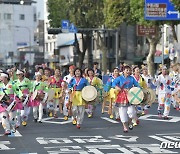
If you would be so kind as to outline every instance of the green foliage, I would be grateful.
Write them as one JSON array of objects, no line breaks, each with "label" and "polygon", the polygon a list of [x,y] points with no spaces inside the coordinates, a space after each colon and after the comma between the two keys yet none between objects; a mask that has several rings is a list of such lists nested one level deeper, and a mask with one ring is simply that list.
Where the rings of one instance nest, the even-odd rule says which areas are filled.
[{"label": "green foliage", "polygon": [[98,27],[102,25],[104,21],[103,6],[104,8],[103,1],[104,0],[48,0],[48,9],[50,14],[49,15],[50,23],[51,27],[60,27],[61,21],[61,20],[65,19],[70,20],[70,22],[74,23],[77,27],[82,28],[89,28]]},{"label": "green foliage", "polygon": [[175,7],[180,13],[180,0],[171,0],[175,6]]},{"label": "green foliage", "polygon": [[52,27],[56,27],[56,28],[61,26],[61,20],[65,19],[69,19],[69,17],[68,10],[69,6],[66,0],[48,0],[48,4],[47,2],[49,14],[48,18],[50,21],[50,26]]},{"label": "green foliage", "polygon": [[104,10],[105,16],[105,23],[107,27],[115,28],[119,27],[122,22],[128,22],[130,18],[129,14],[131,13],[129,13],[130,7],[130,0],[105,0],[105,6]]},{"label": "green foliage", "polygon": [[[177,24],[180,22],[174,21],[152,21],[153,20],[149,21],[144,19],[144,8],[145,0],[106,0],[105,3],[105,12],[106,18],[105,20],[106,26],[110,27],[115,28],[119,27],[122,22],[125,22],[129,24],[134,24],[149,25],[160,26],[166,23],[168,24],[170,23]],[[180,0],[172,0],[176,6],[180,8]]]}]

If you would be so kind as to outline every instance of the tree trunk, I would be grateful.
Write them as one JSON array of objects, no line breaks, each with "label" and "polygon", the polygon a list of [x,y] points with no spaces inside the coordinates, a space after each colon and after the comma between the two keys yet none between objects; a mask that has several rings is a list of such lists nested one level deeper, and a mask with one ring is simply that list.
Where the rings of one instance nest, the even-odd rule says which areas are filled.
[{"label": "tree trunk", "polygon": [[171,24],[172,30],[174,41],[174,45],[176,45],[176,47],[175,47],[177,51],[177,58],[175,62],[178,63],[180,62],[180,55],[179,50],[180,52],[180,46],[178,44],[178,40],[177,35],[175,29],[175,24],[171,23],[173,24]]},{"label": "tree trunk", "polygon": [[172,23],[171,25],[173,36],[174,39],[177,43],[178,41],[177,35],[175,29],[175,24]]},{"label": "tree trunk", "polygon": [[154,60],[154,56],[156,51],[156,47],[157,43],[153,41],[150,41],[150,46],[149,53],[147,57],[147,59],[148,71],[151,76],[154,76],[155,72]]},{"label": "tree trunk", "polygon": [[155,35],[149,36],[147,38],[150,45],[149,53],[146,60],[147,60],[148,71],[151,76],[154,76],[155,72],[154,55],[155,57],[156,47],[162,35],[161,31],[160,27],[161,28],[160,26],[156,26],[156,31],[157,31]]},{"label": "tree trunk", "polygon": [[102,47],[102,70],[104,73],[105,75],[107,72],[107,49],[104,44]]},{"label": "tree trunk", "polygon": [[93,51],[92,46],[92,42],[93,44],[92,39],[92,35],[91,35],[88,33],[86,37],[87,44],[88,54],[88,68],[93,68],[93,56],[92,49]]},{"label": "tree trunk", "polygon": [[75,41],[77,50],[78,62],[77,66],[80,68],[82,68],[83,63],[85,55],[87,48],[87,42],[86,37],[85,39],[83,34],[81,34],[82,36],[82,52],[79,47],[79,43],[77,39],[77,35],[75,33]]}]

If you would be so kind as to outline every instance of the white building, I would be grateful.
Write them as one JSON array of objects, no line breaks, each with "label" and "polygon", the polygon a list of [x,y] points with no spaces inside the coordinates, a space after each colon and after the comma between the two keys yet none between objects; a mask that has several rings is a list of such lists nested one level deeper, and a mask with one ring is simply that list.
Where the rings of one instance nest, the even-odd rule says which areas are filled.
[{"label": "white building", "polygon": [[34,32],[37,26],[37,19],[36,10],[35,6],[31,5],[33,1],[29,0],[25,0],[23,5],[20,4],[20,1],[12,0],[0,0],[0,52],[0,62],[4,64],[10,65],[16,62],[20,62],[18,50],[29,50],[33,50],[33,46],[37,43],[34,40]]},{"label": "white building", "polygon": [[39,37],[39,50],[42,52],[44,52],[45,60],[47,62],[54,62],[55,60],[54,53],[54,49],[56,49],[56,36],[54,35],[49,35],[47,29],[48,29],[50,25],[49,26],[48,13],[49,15],[48,11],[47,0],[36,0],[36,4],[35,4],[37,8],[37,14],[39,29],[38,27]]}]

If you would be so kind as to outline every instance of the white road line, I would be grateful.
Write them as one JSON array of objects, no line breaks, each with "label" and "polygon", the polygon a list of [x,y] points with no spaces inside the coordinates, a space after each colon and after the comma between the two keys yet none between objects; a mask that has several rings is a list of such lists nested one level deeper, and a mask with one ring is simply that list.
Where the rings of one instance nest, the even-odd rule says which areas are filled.
[{"label": "white road line", "polygon": [[165,134],[155,134],[158,135],[180,135],[180,133],[167,133]]},{"label": "white road line", "polygon": [[45,123],[58,124],[65,124],[73,122],[72,121],[71,117],[68,121],[61,121],[63,122],[59,121],[52,121],[54,118],[54,120],[59,119],[60,120],[64,120],[64,118],[58,117],[59,118],[50,117],[42,119],[42,122]]},{"label": "white road line", "polygon": [[103,119],[112,123],[120,123],[116,121],[106,117],[100,117]]},{"label": "white road line", "polygon": [[171,140],[167,140],[163,138],[158,136],[153,135],[148,137],[158,140],[162,142],[166,142],[169,143],[170,141]]},{"label": "white road line", "polygon": [[[168,117],[173,119],[168,120],[160,119],[159,120],[158,115],[153,115],[149,114],[147,115],[146,115],[139,117],[139,119],[144,120],[155,121],[168,122],[179,122],[180,121],[180,117],[170,116]],[[151,117],[157,117],[157,119],[151,119]]]},{"label": "white road line", "polygon": [[[16,130],[16,132],[14,133],[10,132],[13,134],[9,135],[7,136],[9,137],[21,137],[23,136],[19,133],[20,132]],[[4,134],[0,134],[0,136],[4,136]]]}]

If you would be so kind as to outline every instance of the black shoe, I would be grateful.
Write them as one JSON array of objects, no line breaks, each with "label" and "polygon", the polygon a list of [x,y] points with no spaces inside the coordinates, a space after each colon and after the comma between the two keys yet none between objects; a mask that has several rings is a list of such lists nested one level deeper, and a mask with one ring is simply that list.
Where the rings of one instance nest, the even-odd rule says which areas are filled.
[{"label": "black shoe", "polygon": [[32,120],[36,123],[37,123],[37,119]]},{"label": "black shoe", "polygon": [[42,123],[42,121],[37,121],[40,123]]},{"label": "black shoe", "polygon": [[129,129],[132,130],[133,130],[133,125],[131,124],[129,124]]}]

